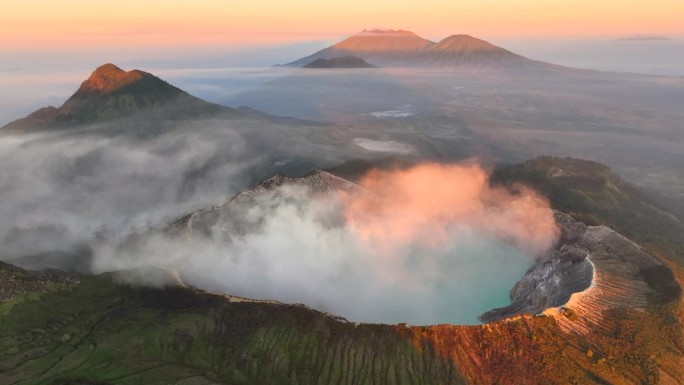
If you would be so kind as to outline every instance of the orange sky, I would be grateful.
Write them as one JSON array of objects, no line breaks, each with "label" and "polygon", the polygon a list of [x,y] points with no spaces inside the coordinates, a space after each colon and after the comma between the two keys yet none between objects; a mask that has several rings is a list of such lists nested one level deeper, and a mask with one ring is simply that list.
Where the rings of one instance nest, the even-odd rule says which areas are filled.
[{"label": "orange sky", "polygon": [[485,37],[521,36],[556,37],[620,36],[641,33],[671,35],[684,35],[684,0],[440,0],[405,1],[375,0],[120,0],[0,0],[0,47],[7,49],[39,49],[52,47],[176,45],[205,45],[266,44],[337,38],[367,28],[405,28],[428,38],[439,38],[456,33],[465,33]]}]

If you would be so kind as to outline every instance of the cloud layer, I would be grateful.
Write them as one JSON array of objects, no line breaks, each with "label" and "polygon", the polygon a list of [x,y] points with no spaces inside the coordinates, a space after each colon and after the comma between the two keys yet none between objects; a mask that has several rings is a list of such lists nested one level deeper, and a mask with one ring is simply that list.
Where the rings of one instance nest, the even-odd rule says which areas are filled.
[{"label": "cloud layer", "polygon": [[72,131],[6,136],[0,140],[0,206],[0,260],[54,250],[68,251],[70,245],[89,240],[97,233],[115,237],[129,232],[133,229],[159,224],[197,208],[214,204],[247,184],[246,170],[260,160],[259,155],[246,155],[243,138],[236,131],[227,127],[213,126],[208,122],[202,133],[197,130],[171,129],[165,133],[151,137],[111,134],[101,135],[96,128]]}]

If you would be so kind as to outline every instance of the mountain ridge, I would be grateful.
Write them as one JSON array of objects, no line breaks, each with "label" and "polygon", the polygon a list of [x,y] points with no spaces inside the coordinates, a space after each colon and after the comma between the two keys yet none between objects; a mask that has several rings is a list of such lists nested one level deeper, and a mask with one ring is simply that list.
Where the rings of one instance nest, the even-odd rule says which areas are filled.
[{"label": "mountain ridge", "polygon": [[529,59],[483,40],[466,34],[459,34],[451,35],[437,42],[425,39],[412,32],[403,30],[377,30],[364,30],[345,39],[331,46],[281,66],[300,67],[318,59],[329,59],[342,56],[353,56],[358,57],[373,65],[384,67],[407,67],[452,68],[468,67],[481,68],[513,68],[552,69],[558,66]]}]

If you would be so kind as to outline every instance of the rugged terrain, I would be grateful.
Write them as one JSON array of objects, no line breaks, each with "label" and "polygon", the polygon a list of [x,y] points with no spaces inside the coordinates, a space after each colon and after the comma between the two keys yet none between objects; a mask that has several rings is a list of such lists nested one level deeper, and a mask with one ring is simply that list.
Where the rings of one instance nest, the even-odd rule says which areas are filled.
[{"label": "rugged terrain", "polygon": [[262,182],[254,188],[240,193],[222,205],[211,208],[199,210],[181,218],[171,224],[169,231],[175,235],[203,235],[220,239],[229,239],[237,235],[242,235],[257,228],[264,219],[253,215],[247,215],[248,211],[259,202],[277,200],[279,192],[278,187],[287,186],[302,187],[316,195],[335,194],[341,191],[350,192],[360,191],[362,187],[324,171],[317,170],[306,176],[298,178],[293,178],[280,174],[274,176]]},{"label": "rugged terrain", "polygon": [[[248,300],[206,293],[188,287],[144,288],[123,284],[117,274],[91,276],[50,286],[29,284],[41,279],[29,274],[22,289],[31,295],[16,296],[0,305],[0,377],[3,383],[108,384],[162,383],[202,384],[206,383],[369,384],[391,383],[402,384],[676,384],[684,381],[684,339],[682,333],[683,312],[679,287],[684,276],[681,266],[645,250],[605,226],[587,226],[564,214],[556,214],[564,233],[557,253],[532,269],[511,294],[515,304],[534,286],[532,297],[540,300],[524,313],[477,326],[440,325],[428,326],[354,324],[304,307]],[[554,176],[566,171],[587,184],[576,185],[575,190],[587,191],[596,203],[608,198],[593,185],[603,178],[595,166],[580,168],[575,160],[543,159],[516,167],[516,173],[545,170],[543,183],[557,194],[567,191]],[[257,193],[288,183],[303,183],[324,193],[340,188],[354,188],[352,183],[320,171],[303,180],[277,176],[232,200],[247,202]],[[580,273],[581,278],[592,272],[592,284],[573,286],[569,301],[558,309],[569,293],[545,301],[542,288],[550,271],[559,275]],[[227,207],[219,207],[179,220],[174,227],[184,232],[188,225],[206,221],[210,222]],[[27,275],[20,270],[2,265],[3,274],[12,277]],[[576,201],[568,200],[567,211],[577,211]],[[619,193],[626,196],[631,188],[621,185]],[[580,269],[558,269],[562,264],[575,265]],[[584,205],[585,212],[591,213],[596,208]],[[0,293],[15,289],[2,285]],[[512,175],[510,171],[503,170],[500,177]]]},{"label": "rugged terrain", "polygon": [[572,311],[581,316],[569,321],[560,317],[559,322],[567,322],[568,329],[589,328],[600,326],[601,314],[612,309],[629,308],[646,308],[650,299],[665,299],[679,295],[680,289],[670,269],[655,258],[649,255],[636,244],[605,226],[587,226],[566,214],[556,212],[556,220],[562,230],[561,240],[553,252],[530,269],[511,291],[512,304],[504,308],[491,310],[480,317],[484,323],[526,313],[537,314],[547,311],[549,315],[557,315],[554,309],[562,307],[561,311]]},{"label": "rugged terrain", "polygon": [[[538,314],[552,308],[558,308],[567,304],[569,309],[584,312],[582,320],[589,320],[585,327],[589,327],[593,315],[616,308],[645,308],[650,300],[675,298],[680,294],[680,289],[670,269],[633,242],[605,226],[588,226],[561,212],[556,212],[555,217],[562,234],[556,246],[548,255],[541,258],[516,285],[511,291],[512,304],[504,308],[491,310],[480,317],[483,322],[490,322],[521,314]],[[172,233],[189,235],[196,234],[222,239],[229,239],[255,230],[263,219],[248,212],[259,201],[275,200],[274,194],[278,194],[278,187],[291,186],[302,186],[314,194],[334,194],[340,191],[356,193],[368,193],[353,183],[324,171],[317,171],[305,177],[293,178],[277,175],[261,183],[255,188],[239,194],[223,205],[193,213],[175,222],[171,229]]]}]

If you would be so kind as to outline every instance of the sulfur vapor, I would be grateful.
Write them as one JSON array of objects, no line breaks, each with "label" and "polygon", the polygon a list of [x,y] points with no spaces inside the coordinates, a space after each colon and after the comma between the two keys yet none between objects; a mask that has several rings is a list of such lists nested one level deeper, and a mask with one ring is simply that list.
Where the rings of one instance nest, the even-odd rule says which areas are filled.
[{"label": "sulfur vapor", "polygon": [[547,200],[524,186],[518,186],[515,192],[502,187],[494,187],[489,184],[489,174],[478,164],[447,165],[423,164],[409,169],[390,171],[374,170],[365,175],[358,184],[370,193],[344,196],[345,215],[348,225],[358,233],[360,238],[380,252],[389,254],[398,247],[415,244],[430,247],[441,247],[449,243],[455,227],[464,227],[493,234],[502,239],[512,243],[532,258],[540,257],[555,241],[558,231]]},{"label": "sulfur vapor", "polygon": [[236,200],[221,209],[221,214],[205,213],[207,222],[200,218],[192,227],[204,231],[186,236],[155,233],[124,246],[103,247],[98,250],[94,266],[96,271],[144,268],[149,265],[164,266],[177,271],[187,284],[212,291],[252,298],[303,304],[361,322],[407,323],[417,324],[456,323],[475,324],[479,314],[494,307],[508,304],[507,292],[532,264],[534,259],[542,257],[556,241],[557,229],[547,202],[531,190],[519,186],[515,191],[490,186],[488,173],[478,164],[441,165],[424,164],[409,169],[392,171],[375,170],[365,175],[354,188],[323,191],[310,184],[291,184],[251,193],[247,203]]}]

